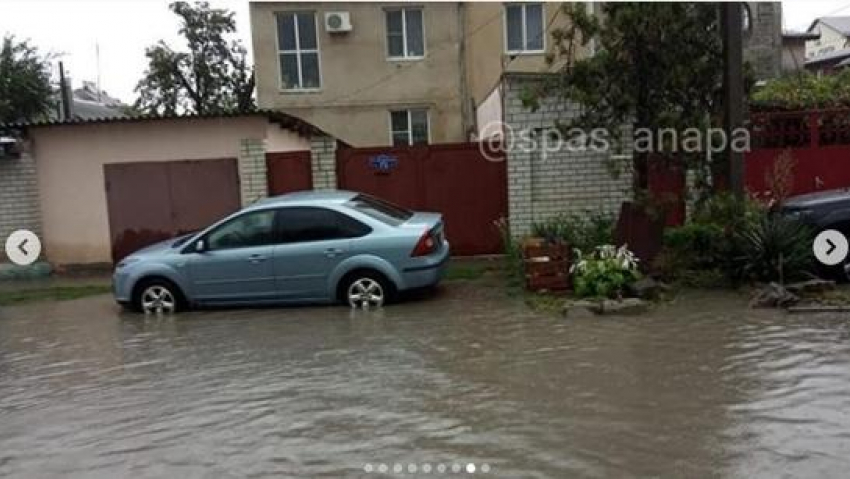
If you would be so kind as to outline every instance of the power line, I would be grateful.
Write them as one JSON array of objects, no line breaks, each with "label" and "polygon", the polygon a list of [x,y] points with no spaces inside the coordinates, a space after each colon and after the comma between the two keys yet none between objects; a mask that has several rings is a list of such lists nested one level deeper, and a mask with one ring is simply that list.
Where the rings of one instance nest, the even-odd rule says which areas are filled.
[{"label": "power line", "polygon": [[820,16],[821,17],[827,17],[843,11],[849,8],[850,8],[850,4],[845,4],[845,5],[835,10]]}]

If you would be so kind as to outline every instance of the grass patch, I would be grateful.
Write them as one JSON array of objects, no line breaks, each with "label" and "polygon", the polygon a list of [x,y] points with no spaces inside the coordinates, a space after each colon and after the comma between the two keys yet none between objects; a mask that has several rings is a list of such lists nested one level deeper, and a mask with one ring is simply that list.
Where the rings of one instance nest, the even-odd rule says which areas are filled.
[{"label": "grass patch", "polygon": [[548,293],[541,293],[527,292],[524,299],[527,306],[535,312],[559,315],[563,313],[564,305],[570,296],[566,294]]},{"label": "grass patch", "polygon": [[481,278],[492,266],[482,262],[470,262],[456,263],[454,262],[449,264],[445,273],[444,279],[449,280],[475,280]]},{"label": "grass patch", "polygon": [[60,301],[71,300],[91,296],[105,294],[111,292],[111,287],[107,285],[87,285],[83,286],[59,286],[11,291],[0,291],[0,306],[6,306],[41,301]]}]

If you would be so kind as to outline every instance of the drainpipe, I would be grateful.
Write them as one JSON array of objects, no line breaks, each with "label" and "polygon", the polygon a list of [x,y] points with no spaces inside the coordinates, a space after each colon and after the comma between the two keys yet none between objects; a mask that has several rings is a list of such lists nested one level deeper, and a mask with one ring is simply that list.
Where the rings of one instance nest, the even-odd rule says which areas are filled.
[{"label": "drainpipe", "polygon": [[466,8],[463,2],[457,2],[458,33],[459,37],[458,61],[460,88],[460,104],[462,120],[462,126],[464,139],[468,141],[472,123],[473,113],[470,107],[470,102],[475,100],[468,97],[468,83],[466,68]]}]

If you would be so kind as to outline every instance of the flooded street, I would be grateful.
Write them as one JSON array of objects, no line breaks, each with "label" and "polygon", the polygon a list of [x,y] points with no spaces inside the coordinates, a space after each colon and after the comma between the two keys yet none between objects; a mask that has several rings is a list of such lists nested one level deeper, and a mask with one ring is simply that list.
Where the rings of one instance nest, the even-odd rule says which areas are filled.
[{"label": "flooded street", "polygon": [[206,311],[159,319],[121,313],[108,297],[0,308],[0,476],[159,477],[386,477],[439,476],[437,465],[449,467],[443,476],[469,476],[468,472],[452,473],[451,465],[476,464],[476,476],[519,478],[608,477],[846,477],[850,467],[850,321],[843,316],[801,315],[746,310],[746,300],[726,293],[692,294],[641,318],[568,319],[530,312],[519,298],[506,297],[503,289],[458,282],[445,285],[437,296],[393,306],[379,312],[353,314],[341,307]]}]

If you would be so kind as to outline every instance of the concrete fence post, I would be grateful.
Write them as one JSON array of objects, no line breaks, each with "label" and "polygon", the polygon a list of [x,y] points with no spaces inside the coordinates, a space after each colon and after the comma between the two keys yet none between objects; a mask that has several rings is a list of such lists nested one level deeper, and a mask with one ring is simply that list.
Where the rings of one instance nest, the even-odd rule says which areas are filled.
[{"label": "concrete fence post", "polygon": [[240,182],[240,190],[241,202],[243,206],[247,206],[259,200],[268,196],[268,181],[265,157],[265,142],[261,139],[241,139],[238,160],[238,170]]},{"label": "concrete fence post", "polygon": [[330,136],[324,135],[315,135],[310,139],[311,153],[311,162],[313,189],[319,190],[332,189],[337,189],[336,160],[336,140]]}]

